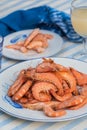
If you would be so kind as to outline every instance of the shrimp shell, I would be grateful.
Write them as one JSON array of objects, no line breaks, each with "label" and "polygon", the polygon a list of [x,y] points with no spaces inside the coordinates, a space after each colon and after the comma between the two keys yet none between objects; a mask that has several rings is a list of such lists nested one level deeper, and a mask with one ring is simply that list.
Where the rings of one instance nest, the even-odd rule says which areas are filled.
[{"label": "shrimp shell", "polygon": [[76,110],[84,106],[87,102],[87,98],[85,99],[83,99],[85,100],[81,103],[75,106],[68,108],[70,110]]},{"label": "shrimp shell", "polygon": [[46,115],[50,117],[60,117],[66,114],[66,111],[64,110],[60,110],[56,111],[55,112],[53,108],[47,105],[45,105],[43,109],[43,110],[45,114]]},{"label": "shrimp shell", "polygon": [[62,71],[63,72],[59,72],[59,73],[65,81],[69,84],[70,92],[75,92],[73,93],[78,94],[77,88],[76,85],[76,81],[72,74],[70,72],[66,72]]},{"label": "shrimp shell", "polygon": [[23,97],[28,90],[31,86],[32,85],[32,81],[30,80],[29,80],[24,83],[26,84],[23,84],[19,90],[13,95],[12,99],[15,101],[16,101]]},{"label": "shrimp shell", "polygon": [[60,81],[55,75],[56,74],[54,74],[50,72],[46,73],[35,73],[35,71],[33,71],[29,72],[31,71],[27,72],[26,75],[25,73],[26,77],[31,78],[34,80],[39,81],[49,82],[53,84],[57,87],[59,94],[59,95],[63,95],[63,89],[62,85]]},{"label": "shrimp shell", "polygon": [[56,69],[54,65],[54,64],[47,62],[42,62],[44,63],[40,63],[36,68],[36,72],[42,73],[43,72],[49,72],[56,71]]},{"label": "shrimp shell", "polygon": [[38,27],[37,29],[34,29],[29,36],[25,39],[24,44],[25,48],[28,44],[29,45],[30,42],[39,32],[40,31]]},{"label": "shrimp shell", "polygon": [[78,105],[78,104],[82,103],[85,97],[81,95],[76,95],[78,96],[74,96],[69,99],[65,101],[61,102],[60,103],[56,108],[59,109],[67,108]]},{"label": "shrimp shell", "polygon": [[44,105],[44,102],[37,102],[35,103],[25,103],[21,105],[25,108],[26,108],[34,110],[42,110]]},{"label": "shrimp shell", "polygon": [[50,101],[44,102],[40,102],[36,100],[32,103],[31,101],[31,103],[29,102],[21,105],[25,108],[26,108],[34,110],[43,110],[44,106],[46,105],[52,107],[56,108],[55,107],[61,102],[55,101]]},{"label": "shrimp shell", "polygon": [[43,102],[46,101],[50,101],[51,99],[51,94],[50,96],[49,92],[51,89],[55,91],[57,90],[55,86],[53,84],[46,82],[39,82],[35,83],[32,87],[32,92],[33,96],[36,100],[43,101]]},{"label": "shrimp shell", "polygon": [[34,49],[36,47],[42,47],[42,42],[40,41],[34,41],[30,42],[30,44],[26,47],[29,49]]},{"label": "shrimp shell", "polygon": [[24,77],[25,70],[22,70],[19,74],[17,79],[16,80],[10,87],[8,90],[8,94],[7,92],[8,96],[13,96],[18,90],[21,86],[26,80],[28,78]]},{"label": "shrimp shell", "polygon": [[75,78],[76,78],[77,84],[78,85],[82,86],[86,84],[87,84],[87,74],[85,74],[74,69],[75,68],[70,68],[70,70]]},{"label": "shrimp shell", "polygon": [[72,94],[71,93],[67,93],[63,95],[65,96],[59,96],[54,90],[50,90],[51,94],[55,97],[56,100],[61,101],[61,102],[66,100],[72,97]]},{"label": "shrimp shell", "polygon": [[68,68],[65,67],[59,64],[54,63],[53,60],[49,59],[47,59],[43,58],[43,62],[37,65],[39,66],[36,66],[36,72],[40,72],[38,73],[43,72],[50,72],[55,71],[55,74],[58,70],[61,71],[68,71]]}]

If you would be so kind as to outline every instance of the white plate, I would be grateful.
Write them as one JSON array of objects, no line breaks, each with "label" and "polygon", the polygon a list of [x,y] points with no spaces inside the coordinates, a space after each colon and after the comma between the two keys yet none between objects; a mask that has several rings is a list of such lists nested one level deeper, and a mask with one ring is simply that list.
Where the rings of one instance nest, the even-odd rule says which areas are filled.
[{"label": "white plate", "polygon": [[20,51],[6,48],[5,46],[10,44],[14,44],[18,41],[23,40],[30,34],[32,30],[24,30],[22,31],[16,32],[9,35],[4,38],[3,54],[4,56],[12,59],[19,60],[27,60],[32,59],[45,57],[49,57],[59,52],[61,49],[63,41],[61,37],[57,34],[50,31],[43,30],[39,30],[43,33],[53,34],[51,35],[53,35],[53,39],[49,40],[48,43],[48,49],[47,47],[43,53],[38,53],[34,51],[32,51],[32,50],[27,53],[21,53]]},{"label": "white plate", "polygon": [[[39,111],[32,110],[28,109],[20,108],[20,106],[11,101],[12,100],[8,98],[6,94],[7,94],[7,91],[9,87],[12,83],[12,81],[16,78],[19,71],[25,68],[25,69],[29,67],[29,66],[33,66],[34,67],[43,60],[39,59],[36,59],[38,60],[33,60],[27,61],[17,64],[12,67],[11,67],[4,71],[0,74],[0,109],[6,113],[12,116],[23,119],[28,120],[38,121],[45,122],[56,122],[70,120],[79,118],[87,115],[87,105],[86,105],[83,107],[77,110],[67,110],[67,114],[65,116],[53,118],[48,117],[43,114],[43,112]],[[57,63],[59,63],[65,66],[69,67],[69,66],[73,67],[82,72],[87,73],[87,63],[71,59],[63,58],[51,58]]]}]

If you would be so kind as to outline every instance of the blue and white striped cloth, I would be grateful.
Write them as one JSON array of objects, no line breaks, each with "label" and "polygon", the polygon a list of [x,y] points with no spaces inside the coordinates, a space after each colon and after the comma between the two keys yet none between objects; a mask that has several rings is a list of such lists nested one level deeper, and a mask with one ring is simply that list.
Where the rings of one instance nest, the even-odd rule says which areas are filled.
[{"label": "blue and white striped cloth", "polygon": [[[23,120],[15,118],[6,114],[1,111],[0,112],[0,130],[34,130],[68,130],[87,130],[87,117],[85,117],[75,120],[62,122],[54,123],[50,123],[36,122]],[[63,11],[67,13],[70,13],[70,8],[71,0],[37,0],[12,0],[14,1],[8,0],[1,0],[0,3],[0,17],[1,19],[8,15],[9,14],[15,11],[23,9],[25,10],[31,8],[29,9],[36,7],[44,5],[46,5],[61,11]],[[74,57],[76,59],[81,60],[87,62],[87,56],[79,55],[83,48],[83,45],[81,43],[77,43],[71,42],[68,40],[64,40],[64,44],[62,49],[59,53],[54,56],[59,57],[67,57],[71,58]],[[7,58],[3,57],[2,60],[2,70],[3,70],[19,62],[17,61],[11,60]],[[85,1],[87,4],[87,0],[82,0]]]},{"label": "blue and white striped cloth", "polygon": [[[72,26],[71,21],[70,15],[62,11],[60,11],[56,9],[49,6],[43,5],[45,6],[41,6],[26,10],[19,10],[12,13],[5,17],[0,20],[0,35],[5,36],[11,33],[22,30],[28,29],[32,29],[37,28],[44,29],[56,32],[57,33],[63,37],[65,37],[69,40],[75,42],[82,42],[83,40],[83,38],[78,35],[74,30]],[[22,20],[23,19],[25,20]]]}]

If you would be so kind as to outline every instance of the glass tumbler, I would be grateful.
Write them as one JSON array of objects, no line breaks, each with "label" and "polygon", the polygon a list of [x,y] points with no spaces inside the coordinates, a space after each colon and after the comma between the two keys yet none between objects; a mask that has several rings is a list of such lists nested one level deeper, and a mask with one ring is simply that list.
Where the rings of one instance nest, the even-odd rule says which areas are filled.
[{"label": "glass tumbler", "polygon": [[72,0],[71,7],[71,19],[74,30],[81,36],[84,38],[83,43],[83,52],[82,50],[81,55],[87,56],[87,0]]}]

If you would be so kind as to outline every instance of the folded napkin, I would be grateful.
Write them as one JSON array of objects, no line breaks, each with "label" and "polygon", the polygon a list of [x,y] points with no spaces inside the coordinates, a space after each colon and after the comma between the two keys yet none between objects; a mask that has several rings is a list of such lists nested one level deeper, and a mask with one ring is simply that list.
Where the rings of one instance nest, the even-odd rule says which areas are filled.
[{"label": "folded napkin", "polygon": [[71,41],[76,42],[82,42],[83,38],[78,35],[74,30],[71,23],[70,15],[63,12],[55,9],[51,7],[44,5],[42,6],[36,7],[31,9],[25,10],[19,10],[12,13],[1,19],[0,20],[0,35],[5,36],[11,33],[22,30],[38,28],[43,29],[50,30],[57,33],[63,37],[64,37]]}]

